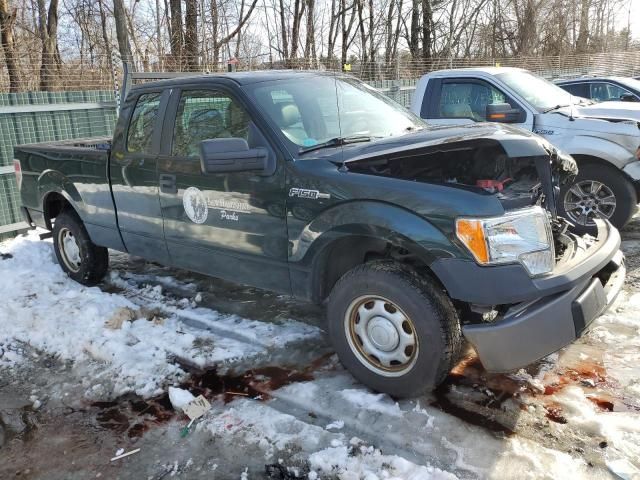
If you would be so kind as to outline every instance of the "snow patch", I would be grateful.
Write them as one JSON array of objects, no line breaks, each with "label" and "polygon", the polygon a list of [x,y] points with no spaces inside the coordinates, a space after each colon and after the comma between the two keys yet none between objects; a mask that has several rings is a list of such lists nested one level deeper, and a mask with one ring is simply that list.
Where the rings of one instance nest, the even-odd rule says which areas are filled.
[{"label": "snow patch", "polygon": [[356,406],[363,409],[378,412],[382,414],[388,415],[396,417],[402,416],[402,412],[397,402],[393,402],[388,395],[382,394],[375,394],[363,389],[345,389],[340,392],[340,395],[346,400]]}]

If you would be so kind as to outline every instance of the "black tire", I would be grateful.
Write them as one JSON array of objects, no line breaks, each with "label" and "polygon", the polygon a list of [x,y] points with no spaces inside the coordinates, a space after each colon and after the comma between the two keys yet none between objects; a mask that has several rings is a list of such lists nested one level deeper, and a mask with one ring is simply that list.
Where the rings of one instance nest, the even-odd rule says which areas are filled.
[{"label": "black tire", "polygon": [[[101,281],[107,272],[109,259],[107,248],[95,245],[91,240],[82,221],[72,209],[65,209],[56,217],[53,230],[53,240],[55,253],[59,264],[69,277],[82,284],[89,286],[95,285]],[[74,241],[77,248],[77,252],[72,244]]]},{"label": "black tire", "polygon": [[[576,190],[575,186],[588,186],[590,182],[599,182],[615,196],[615,206],[612,210],[609,220],[614,226],[620,229],[628,223],[637,209],[637,195],[634,185],[624,175],[621,171],[607,165],[591,163],[580,164],[578,174],[572,183],[561,187],[558,208],[559,215],[570,221],[575,225],[574,231],[581,234],[586,233],[595,235],[597,230],[592,220],[588,220],[586,226],[579,221],[583,218],[576,213],[583,207],[578,205],[576,210],[570,211],[570,202],[577,200],[580,187]],[[606,191],[601,188],[593,201],[599,201],[608,196]],[[595,207],[606,209],[611,207],[596,204]]]},{"label": "black tire", "polygon": [[[329,337],[341,361],[357,380],[376,391],[387,393],[395,397],[413,397],[429,392],[441,384],[459,357],[462,343],[460,323],[450,298],[432,279],[421,276],[411,269],[395,262],[383,260],[360,265],[347,272],[335,285],[329,297],[327,311]],[[388,307],[384,300],[392,304],[391,313],[397,307],[398,311],[409,318],[411,328],[407,330],[402,322],[405,333],[412,331],[417,341],[412,360],[390,376],[389,372],[380,373],[384,365],[374,366],[376,357],[367,356],[366,349],[359,335],[353,333],[353,328],[359,328],[361,317],[359,313],[353,321],[354,303],[362,308],[378,308],[375,303],[373,307],[366,301],[369,296],[376,303],[380,297],[386,311]],[[366,320],[367,328],[376,320],[377,316]]]}]

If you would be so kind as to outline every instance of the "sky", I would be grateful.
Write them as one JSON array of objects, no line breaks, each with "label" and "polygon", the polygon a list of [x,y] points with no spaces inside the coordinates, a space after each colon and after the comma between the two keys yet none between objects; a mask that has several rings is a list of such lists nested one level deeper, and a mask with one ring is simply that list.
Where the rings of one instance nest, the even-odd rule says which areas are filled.
[{"label": "sky", "polygon": [[[631,7],[631,26],[632,38],[640,41],[640,0],[629,0]],[[624,13],[619,16],[619,20],[622,27],[626,26],[628,19],[627,13],[630,9],[627,7]]]}]

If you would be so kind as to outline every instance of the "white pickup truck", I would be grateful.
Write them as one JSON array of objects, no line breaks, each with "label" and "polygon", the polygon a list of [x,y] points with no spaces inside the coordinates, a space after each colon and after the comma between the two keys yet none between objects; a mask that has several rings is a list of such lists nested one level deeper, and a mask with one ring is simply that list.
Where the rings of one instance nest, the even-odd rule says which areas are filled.
[{"label": "white pickup truck", "polygon": [[411,110],[431,124],[449,125],[489,121],[493,122],[510,123],[543,136],[561,150],[573,156],[578,163],[579,173],[573,183],[562,187],[558,199],[558,210],[584,232],[595,231],[594,218],[606,218],[619,228],[625,225],[636,211],[640,189],[640,105],[629,102],[608,102],[596,104],[570,94],[559,87],[525,70],[505,67],[480,68],[437,71],[424,76],[419,80],[412,101]]}]

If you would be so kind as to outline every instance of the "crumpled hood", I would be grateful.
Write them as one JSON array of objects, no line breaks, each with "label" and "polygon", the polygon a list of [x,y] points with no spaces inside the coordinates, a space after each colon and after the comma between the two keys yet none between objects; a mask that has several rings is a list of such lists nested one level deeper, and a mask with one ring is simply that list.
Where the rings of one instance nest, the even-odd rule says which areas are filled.
[{"label": "crumpled hood", "polygon": [[[591,132],[612,135],[620,135],[636,138],[640,137],[640,110],[610,109],[606,107],[608,103],[617,106],[623,104],[631,104],[635,102],[603,102],[605,103],[586,106],[565,107],[549,113],[536,115],[536,131],[558,128],[568,129],[574,131]],[[631,114],[636,115],[638,119],[632,118]]]},{"label": "crumpled hood", "polygon": [[[572,157],[562,154],[545,139],[532,133],[519,128],[503,124],[487,123],[466,124],[468,125],[434,127],[412,134],[355,145],[351,148],[345,149],[340,163],[347,165],[363,161],[369,161],[376,158],[400,156],[437,151],[441,149],[451,150],[457,147],[463,148],[471,144],[478,146],[492,144],[500,144],[508,156],[512,158],[529,157],[546,157],[552,154],[552,170],[557,170],[568,176],[576,175],[578,170],[575,162]],[[337,158],[329,158],[325,158],[336,162]]]},{"label": "crumpled hood", "polygon": [[606,118],[610,117],[617,118],[625,118],[640,121],[640,102],[633,102],[612,101],[606,102],[596,103],[592,105],[576,106],[575,110],[576,110],[582,115],[594,117],[602,117]]},{"label": "crumpled hood", "polygon": [[452,144],[471,141],[481,143],[499,143],[504,149],[506,154],[511,157],[529,157],[546,155],[554,149],[548,141],[539,136],[527,131],[509,125],[489,123],[472,124],[453,126],[432,126],[421,131],[405,135],[372,141],[367,143],[354,144],[345,148],[341,156],[337,153],[324,158],[342,163],[348,163],[364,159],[370,159],[379,156],[388,156],[426,149],[437,150],[439,146],[446,146],[448,150]]}]

